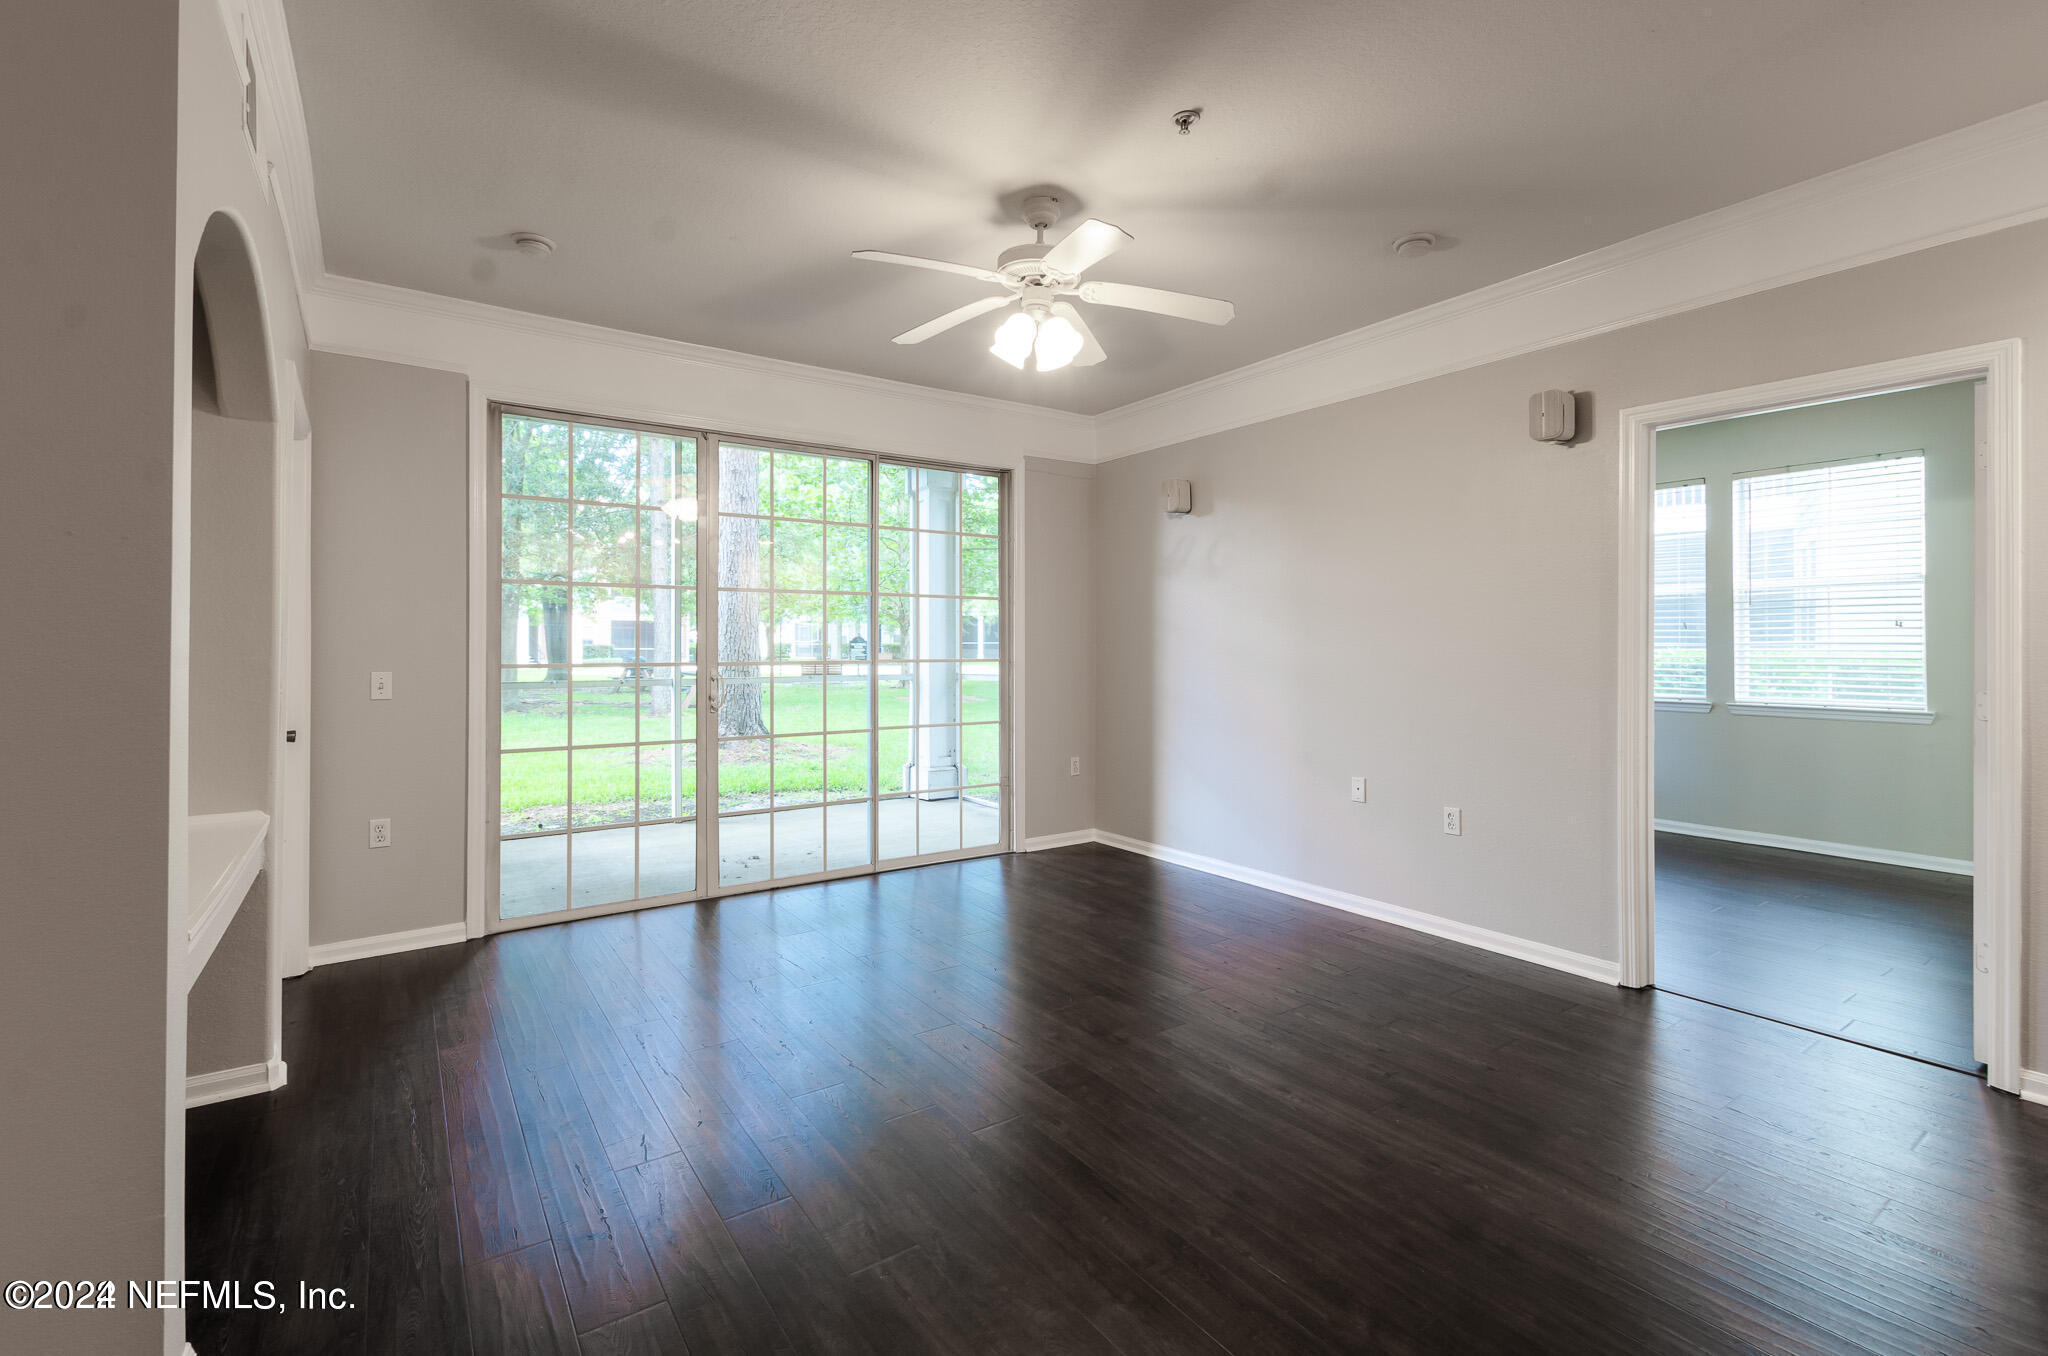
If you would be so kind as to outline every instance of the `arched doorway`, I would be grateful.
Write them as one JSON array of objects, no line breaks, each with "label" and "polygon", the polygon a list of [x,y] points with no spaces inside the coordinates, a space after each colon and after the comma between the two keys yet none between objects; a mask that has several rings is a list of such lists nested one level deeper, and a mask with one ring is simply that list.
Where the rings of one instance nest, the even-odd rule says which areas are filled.
[{"label": "arched doorway", "polygon": [[192,873],[185,1072],[188,1104],[258,1091],[281,1083],[280,1019],[267,843],[272,813],[276,693],[277,398],[270,340],[253,248],[241,224],[228,213],[215,213],[202,233],[193,261],[190,465],[187,814]]}]

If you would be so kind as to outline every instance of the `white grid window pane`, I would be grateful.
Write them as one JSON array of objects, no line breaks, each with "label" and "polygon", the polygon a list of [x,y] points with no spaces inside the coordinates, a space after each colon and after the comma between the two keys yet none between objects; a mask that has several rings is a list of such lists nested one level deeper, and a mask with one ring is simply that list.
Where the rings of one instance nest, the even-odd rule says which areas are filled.
[{"label": "white grid window pane", "polygon": [[695,825],[658,823],[695,814],[695,797],[695,591],[696,441],[619,426],[542,420],[505,412],[501,417],[502,533],[498,790],[501,808],[498,917],[613,905],[647,896],[687,893],[696,887]]},{"label": "white grid window pane", "polygon": [[1735,695],[1737,702],[1800,707],[1926,711],[1925,582],[1925,458],[1918,453],[1739,477],[1734,482],[1734,625]]},{"label": "white grid window pane", "polygon": [[1658,487],[1655,493],[1654,694],[1658,700],[1706,700],[1706,630],[1705,565],[1706,509],[1703,480]]}]

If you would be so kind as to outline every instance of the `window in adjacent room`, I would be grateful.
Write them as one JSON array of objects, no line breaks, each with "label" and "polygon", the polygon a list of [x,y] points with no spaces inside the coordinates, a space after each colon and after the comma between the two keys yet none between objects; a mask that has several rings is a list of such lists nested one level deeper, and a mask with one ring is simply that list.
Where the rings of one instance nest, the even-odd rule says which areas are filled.
[{"label": "window in adjacent room", "polygon": [[[1925,457],[1919,451],[1737,476],[1733,483],[1734,553],[1734,684],[1737,703],[1803,708],[1916,712],[1927,710]],[[1662,693],[1662,594],[1659,586],[1659,697]],[[1663,551],[1660,490],[1659,563]]]},{"label": "window in adjacent room", "polygon": [[1706,509],[1704,480],[1692,480],[1658,487],[1655,494],[1654,695],[1658,701],[1703,702],[1707,699],[1705,563]]}]

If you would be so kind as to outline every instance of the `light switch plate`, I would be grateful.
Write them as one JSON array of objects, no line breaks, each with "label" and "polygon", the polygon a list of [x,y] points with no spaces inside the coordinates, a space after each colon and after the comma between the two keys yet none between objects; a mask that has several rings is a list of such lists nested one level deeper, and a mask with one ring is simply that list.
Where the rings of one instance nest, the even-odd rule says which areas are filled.
[{"label": "light switch plate", "polygon": [[390,700],[392,695],[392,673],[388,671],[373,671],[370,676],[370,700]]}]

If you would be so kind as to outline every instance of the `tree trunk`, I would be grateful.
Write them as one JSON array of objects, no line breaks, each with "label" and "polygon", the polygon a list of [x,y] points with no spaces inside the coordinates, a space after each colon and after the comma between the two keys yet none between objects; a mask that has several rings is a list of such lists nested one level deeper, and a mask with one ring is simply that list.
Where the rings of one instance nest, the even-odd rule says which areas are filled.
[{"label": "tree trunk", "polygon": [[[721,515],[719,522],[718,658],[722,664],[754,664],[762,660],[761,615],[764,594],[750,591],[764,587],[762,519]],[[719,707],[719,730],[722,737],[766,735],[765,676],[757,679],[758,669],[743,672],[740,681],[724,684]],[[759,513],[759,452],[725,447],[721,467],[721,498],[732,514]]]},{"label": "tree trunk", "polygon": [[564,682],[569,677],[566,665],[570,662],[569,647],[569,610],[566,604],[543,603],[541,608],[547,658],[550,668],[547,677],[550,682]]}]

